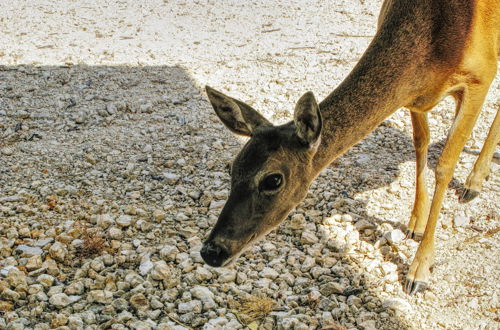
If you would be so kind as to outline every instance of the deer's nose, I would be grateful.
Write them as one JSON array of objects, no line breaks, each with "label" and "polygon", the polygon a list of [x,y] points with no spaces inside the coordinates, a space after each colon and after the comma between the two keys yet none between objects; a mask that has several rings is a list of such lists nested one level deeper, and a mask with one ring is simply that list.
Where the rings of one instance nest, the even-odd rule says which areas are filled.
[{"label": "deer's nose", "polygon": [[217,244],[212,241],[210,242],[206,242],[202,248],[200,252],[203,259],[207,264],[213,267],[220,267],[227,258],[229,257],[229,253],[225,247]]}]

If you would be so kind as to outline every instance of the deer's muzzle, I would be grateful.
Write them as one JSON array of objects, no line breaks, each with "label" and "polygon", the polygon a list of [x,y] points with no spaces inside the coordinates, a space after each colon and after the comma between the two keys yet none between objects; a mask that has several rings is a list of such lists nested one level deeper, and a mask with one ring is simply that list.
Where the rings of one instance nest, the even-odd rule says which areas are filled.
[{"label": "deer's muzzle", "polygon": [[210,242],[206,242],[202,248],[200,252],[203,259],[207,264],[213,267],[221,267],[225,261],[229,258],[230,254],[227,248],[212,241]]}]

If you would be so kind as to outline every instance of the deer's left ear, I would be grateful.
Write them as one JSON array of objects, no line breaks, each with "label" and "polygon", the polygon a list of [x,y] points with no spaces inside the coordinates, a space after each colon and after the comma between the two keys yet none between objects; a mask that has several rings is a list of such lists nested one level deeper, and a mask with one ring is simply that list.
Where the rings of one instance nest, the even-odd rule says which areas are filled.
[{"label": "deer's left ear", "polygon": [[233,133],[250,137],[257,128],[264,125],[269,126],[273,125],[255,110],[250,106],[243,102],[228,96],[208,86],[206,86],[207,95],[217,115],[227,128],[231,130]]},{"label": "deer's left ear", "polygon": [[294,113],[294,121],[296,129],[296,134],[302,143],[310,148],[317,148],[320,142],[322,126],[322,119],[319,107],[312,92],[307,92],[298,100]]}]

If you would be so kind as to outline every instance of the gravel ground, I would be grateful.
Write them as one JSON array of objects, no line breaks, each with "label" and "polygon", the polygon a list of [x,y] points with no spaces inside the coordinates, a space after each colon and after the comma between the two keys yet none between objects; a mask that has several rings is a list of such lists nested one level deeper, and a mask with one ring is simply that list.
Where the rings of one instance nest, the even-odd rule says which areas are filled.
[{"label": "gravel ground", "polygon": [[[378,129],[322,173],[312,186],[309,195],[282,226],[242,256],[232,268],[216,269],[204,265],[199,254],[202,241],[215,221],[228,194],[229,180],[227,166],[243,142],[226,131],[215,116],[201,87],[207,84],[248,102],[278,124],[290,119],[296,99],[309,89],[321,100],[343,79],[360,57],[374,33],[380,1],[254,1],[243,4],[239,1],[21,1],[0,3],[0,328],[141,329],[241,329],[312,329],[499,329],[499,198],[498,152],[481,196],[469,204],[460,205],[455,197],[471,168],[500,102],[499,77],[494,81],[477,126],[462,155],[444,204],[437,235],[437,260],[429,291],[411,298],[402,293],[401,282],[418,245],[401,234],[409,218],[413,197],[415,168],[409,116],[406,110],[399,110]],[[430,168],[434,166],[453,118],[454,104],[447,98],[430,116],[433,143],[430,150]]]}]

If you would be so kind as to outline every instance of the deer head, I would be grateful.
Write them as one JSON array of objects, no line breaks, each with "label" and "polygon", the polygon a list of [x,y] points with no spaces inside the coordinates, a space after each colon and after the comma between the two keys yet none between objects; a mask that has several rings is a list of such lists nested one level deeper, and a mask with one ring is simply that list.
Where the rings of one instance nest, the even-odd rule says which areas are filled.
[{"label": "deer head", "polygon": [[308,92],[299,99],[294,112],[294,120],[284,125],[274,126],[254,109],[245,103],[225,95],[207,86],[206,90],[210,101],[217,115],[226,127],[235,134],[251,137],[235,158],[231,170],[231,189],[230,194],[217,222],[203,246],[201,254],[206,263],[216,267],[228,265],[238,257],[250,244],[254,243],[279,225],[296,205],[306,196],[309,185],[318,173],[313,166],[313,160],[321,139],[322,121],[319,107],[312,92]]}]

